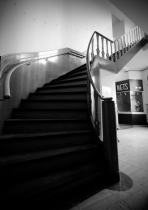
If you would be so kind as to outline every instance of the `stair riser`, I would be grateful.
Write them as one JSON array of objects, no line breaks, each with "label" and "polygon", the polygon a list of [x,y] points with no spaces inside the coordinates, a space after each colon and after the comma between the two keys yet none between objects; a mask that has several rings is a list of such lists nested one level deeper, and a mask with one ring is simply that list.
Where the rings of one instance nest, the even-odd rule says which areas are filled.
[{"label": "stair riser", "polygon": [[43,87],[54,87],[57,86],[55,87],[62,86],[60,87],[64,86],[75,85],[84,85],[82,84],[86,85],[87,83],[87,81],[85,80],[80,81],[68,82],[62,83],[64,82],[58,83],[50,83]]},{"label": "stair riser", "polygon": [[87,111],[83,110],[70,110],[72,111],[66,110],[49,110],[43,109],[45,110],[38,110],[33,109],[29,110],[25,109],[22,110],[17,109],[13,110],[12,118],[15,119],[81,119],[88,119],[89,117]]},{"label": "stair riser", "polygon": [[70,93],[72,94],[64,94],[60,93],[62,94],[54,94],[56,95],[50,94],[30,94],[28,98],[28,99],[35,100],[33,99],[42,100],[48,100],[53,99],[57,100],[55,99],[63,100],[68,99],[66,100],[73,99],[79,100],[83,99],[81,100],[86,100],[86,93],[79,94],[81,93],[74,94]]},{"label": "stair riser", "polygon": [[57,81],[63,79],[76,78],[82,76],[87,76],[87,73],[85,69],[84,71],[76,73],[70,74],[72,75],[66,75],[68,74],[64,75],[63,75],[58,78],[52,81]]},{"label": "stair riser", "polygon": [[13,122],[9,121],[5,122],[4,133],[10,134],[25,133],[33,133],[46,132],[50,132],[67,131],[75,131],[86,130],[90,128],[90,126],[89,121],[77,121],[79,120],[73,121],[66,120],[64,121],[59,121],[56,120],[52,121],[32,121],[34,122],[28,121],[19,121]]},{"label": "stair riser", "polygon": [[30,101],[24,100],[26,101],[22,101],[20,106],[22,107],[31,108],[33,108],[31,107],[46,109],[44,108],[63,109],[67,109],[82,108],[86,109],[87,107],[87,105],[85,101],[84,102],[82,101],[64,101],[66,102],[62,101],[58,102],[58,101],[55,102],[51,101]]},{"label": "stair riser", "polygon": [[[14,164],[6,167],[2,165],[3,172],[1,175],[1,179],[3,180],[7,180],[5,184],[8,185],[10,184],[13,179],[13,185],[14,183],[15,182],[24,181],[28,179],[29,178],[34,178],[40,175],[48,172],[49,174],[54,172],[54,171],[77,165],[77,166],[86,163],[96,162],[99,157],[99,153],[98,149],[91,149],[89,150],[79,151],[72,153],[59,155],[51,157],[27,162],[19,164]],[[9,177],[9,180],[6,178]],[[11,173],[11,178],[10,176]]]},{"label": "stair riser", "polygon": [[0,144],[0,154],[2,155],[13,154],[17,153],[18,154],[30,152],[35,151],[51,149],[51,148],[58,147],[56,148],[63,147],[72,146],[88,144],[93,142],[93,133],[89,132],[91,133],[78,134],[53,136],[28,138],[19,139],[15,139],[8,141],[3,140]]},{"label": "stair riser", "polygon": [[68,87],[64,88],[54,88],[56,89],[52,88],[48,88],[44,89],[45,88],[39,88],[41,89],[38,88],[36,92],[39,93],[52,93],[61,92],[65,92],[63,91],[68,92],[68,91],[71,92],[86,91],[87,90],[86,87],[75,87],[73,88]]},{"label": "stair riser", "polygon": [[[57,200],[58,195],[60,199],[65,203],[67,202],[67,198],[72,197],[72,198],[77,197],[81,198],[85,191],[91,190],[90,191],[91,193],[90,194],[92,195],[92,191],[95,192],[102,190],[101,186],[102,188],[103,183],[105,183],[103,167],[99,169],[101,170],[93,170],[83,174],[81,174],[72,181],[66,180],[65,181],[63,184],[61,184],[59,189],[52,190],[52,193],[50,190],[44,194],[39,194],[37,198],[36,195],[33,199],[33,197],[29,198],[29,202],[33,202],[37,204],[37,202],[41,203],[46,202],[48,203],[50,199],[53,202],[49,204],[51,205],[49,206],[53,206],[54,210],[55,210],[59,209],[59,205],[56,203],[55,205],[55,200]],[[57,207],[54,206],[57,205]],[[80,200],[79,198],[78,201]],[[71,205],[70,208],[72,207]],[[79,196],[78,194],[79,192]]]},{"label": "stair riser", "polygon": [[[85,76],[79,76],[67,78],[62,79],[62,78],[55,80],[51,81],[50,85],[51,84],[55,83],[53,84],[62,83],[73,82],[82,81],[86,81],[87,79],[87,75],[83,75]],[[48,82],[46,85],[45,83],[45,86],[49,84]]]},{"label": "stair riser", "polygon": [[86,72],[85,73],[87,72],[86,67],[85,65],[85,67],[77,69],[78,70],[74,70],[69,72],[64,75],[60,76],[60,78],[63,77],[67,76],[65,77],[69,76],[72,76],[76,74],[82,73]]}]

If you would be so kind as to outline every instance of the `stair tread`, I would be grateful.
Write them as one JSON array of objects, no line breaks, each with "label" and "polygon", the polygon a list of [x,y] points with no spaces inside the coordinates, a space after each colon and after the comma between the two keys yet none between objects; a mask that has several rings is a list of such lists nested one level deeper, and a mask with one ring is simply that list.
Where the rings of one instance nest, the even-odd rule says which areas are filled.
[{"label": "stair tread", "polygon": [[[81,84],[76,84],[78,83],[72,84],[66,83],[60,84],[52,83],[50,84],[49,82],[49,85],[47,84],[48,85],[43,87],[62,87],[66,86],[69,87],[73,85],[76,85],[74,86],[78,87],[78,85],[83,85],[87,84],[87,80],[85,81],[81,81]],[[71,81],[70,80],[70,82],[71,82]]]},{"label": "stair tread", "polygon": [[86,94],[87,91],[85,90],[83,91],[79,90],[81,91],[73,92],[71,91],[67,92],[69,91],[65,92],[60,93],[62,92],[57,92],[59,91],[52,93],[54,92],[48,93],[42,93],[36,92],[28,94],[31,95],[51,95],[49,94],[53,95],[56,95],[61,94],[59,95],[66,94],[64,95],[68,94],[66,95],[70,94],[74,94],[72,95],[76,94],[74,95],[81,94]]},{"label": "stair tread", "polygon": [[44,121],[42,122],[54,121],[52,122],[57,121],[62,121],[60,122],[65,121],[71,121],[69,122],[74,121],[88,121],[89,119],[80,118],[79,120],[79,118],[77,119],[73,118],[75,119],[9,119],[4,121],[7,122],[11,122],[9,121],[14,122],[27,121],[25,122],[29,121],[33,121],[31,122],[35,121],[39,121],[37,122]]},{"label": "stair tread", "polygon": [[[78,77],[74,77],[74,74],[72,78],[72,76],[69,78],[61,78],[58,80],[52,80],[50,84],[62,82],[66,83],[64,82],[67,81],[65,82],[69,81],[71,81],[69,82],[73,81],[86,80],[87,79],[87,75],[80,76]],[[49,84],[50,83],[46,83],[45,86]]]},{"label": "stair tread", "polygon": [[71,88],[71,87],[75,88],[76,86],[76,88],[81,87],[86,87],[87,83],[83,84],[85,83],[81,84],[70,84],[58,85],[48,86],[44,86],[40,88],[36,88],[39,90],[42,89],[46,89],[57,88],[61,88],[59,87],[64,88]]},{"label": "stair tread", "polygon": [[66,135],[75,134],[90,133],[92,133],[92,130],[82,130],[80,131],[64,131],[44,133],[31,133],[25,134],[27,133],[23,134],[4,134],[0,136],[0,140],[1,140],[5,139],[4,140],[8,139],[21,138],[19,137],[23,138],[30,137],[35,138],[33,137],[37,137],[41,136],[39,137],[50,136],[48,137],[53,136]]},{"label": "stair tread", "polygon": [[86,75],[87,73],[85,68],[83,71],[78,72],[74,73],[73,71],[73,74],[66,74],[62,75],[58,78],[53,80],[54,81],[55,80],[67,78],[73,77],[81,75]]},{"label": "stair tread", "polygon": [[61,170],[61,171],[57,173],[53,173],[49,175],[48,174],[38,178],[31,180],[26,181],[22,183],[15,185],[15,192],[13,184],[12,186],[5,187],[2,192],[2,195],[8,194],[6,196],[11,198],[12,195],[16,200],[17,195],[22,199],[26,197],[26,198],[30,196],[36,195],[37,193],[41,193],[46,190],[51,190],[51,194],[52,192],[52,190],[56,189],[57,186],[62,185],[65,183],[68,183],[72,181],[73,180],[79,180],[81,176],[82,179],[84,175],[91,175],[92,172],[96,173],[99,172],[101,173],[103,170],[103,165],[104,165],[100,160],[100,163],[96,164],[95,163],[84,165],[78,166],[76,167],[68,168],[65,170]]},{"label": "stair tread", "polygon": [[74,98],[66,99],[61,99],[55,98],[57,99],[22,99],[22,101],[47,101],[51,102],[52,101],[60,101],[62,102],[65,101],[63,102],[68,101],[86,101],[86,99],[81,98],[83,99],[72,99]]},{"label": "stair tread", "polygon": [[[67,89],[63,90],[58,90],[55,92],[54,93],[60,94],[63,93],[75,93],[84,92],[82,91],[86,92],[87,90],[88,89],[83,90],[77,89],[68,90],[70,89]],[[41,89],[50,89],[48,87],[45,87],[41,88],[37,88],[37,91]],[[38,92],[33,92],[36,93],[40,93]],[[49,93],[53,93],[53,92],[49,92]],[[86,86],[85,87],[86,89]]]},{"label": "stair tread", "polygon": [[[42,108],[34,107],[19,107],[17,108],[12,108],[15,110],[33,110],[48,111],[48,110],[51,111],[49,110],[55,111],[53,110],[58,111],[64,110],[62,109],[64,108],[60,109],[62,108],[57,109],[50,107],[52,108],[44,108],[40,107]],[[83,108],[80,107],[76,108],[70,108],[72,109],[66,108],[66,111],[79,111],[77,110],[85,111],[86,113],[87,108]]]},{"label": "stair tread", "polygon": [[66,154],[70,153],[89,149],[98,148],[99,146],[100,145],[92,144],[86,144],[88,145],[83,145],[70,147],[62,148],[56,148],[58,149],[53,148],[49,150],[45,151],[40,151],[32,152],[24,154],[12,155],[8,156],[2,156],[0,159],[0,165],[5,165],[17,163],[21,163],[27,161],[35,160],[43,158],[47,158],[59,155]]}]

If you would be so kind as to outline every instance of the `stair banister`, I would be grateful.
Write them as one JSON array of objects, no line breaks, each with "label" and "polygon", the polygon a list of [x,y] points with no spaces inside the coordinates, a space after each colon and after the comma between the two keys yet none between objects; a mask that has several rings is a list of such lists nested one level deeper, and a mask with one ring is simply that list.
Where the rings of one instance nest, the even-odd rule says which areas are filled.
[{"label": "stair banister", "polygon": [[[95,70],[97,72],[97,76],[95,75],[97,81],[100,81],[99,66],[95,66],[95,58],[94,56],[90,56],[90,49],[93,43],[94,43],[94,38],[96,34],[96,37],[101,36],[102,46],[102,56],[103,58],[105,54],[104,49],[104,40],[105,38],[107,44],[109,41],[112,45],[113,42],[109,39],[107,38],[95,31],[91,37],[91,38],[88,45],[86,58],[87,68],[88,79],[87,84],[87,92],[88,106],[91,120],[97,135],[100,136],[100,126],[99,113],[101,116],[101,112],[100,103],[102,100],[102,106],[103,128],[103,135],[104,153],[107,167],[106,170],[112,180],[116,181],[114,182],[119,181],[119,172],[118,159],[117,138],[116,126],[115,107],[114,102],[111,97],[103,97],[96,86],[96,85],[93,80],[91,73]],[[92,100],[94,100],[94,112],[96,113],[92,113]],[[98,45],[97,46],[97,52],[99,52]],[[108,45],[106,48],[108,55]],[[92,88],[94,93],[92,96],[91,92],[92,94]],[[112,50],[111,48],[111,52],[112,54]]]}]

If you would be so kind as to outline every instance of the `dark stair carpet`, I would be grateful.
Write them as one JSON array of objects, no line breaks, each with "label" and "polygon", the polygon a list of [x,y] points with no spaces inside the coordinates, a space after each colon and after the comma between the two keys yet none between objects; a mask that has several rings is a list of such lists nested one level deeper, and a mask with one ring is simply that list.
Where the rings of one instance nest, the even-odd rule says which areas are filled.
[{"label": "dark stair carpet", "polygon": [[49,209],[68,209],[76,202],[80,201],[83,193],[86,195],[85,198],[94,191],[91,189],[99,190],[103,183],[104,169],[103,145],[94,132],[88,112],[87,99],[87,78],[86,65],[84,65],[64,75],[37,89],[35,93],[30,93],[27,99],[22,99],[18,108],[14,108],[12,112],[11,119],[5,121],[4,125],[3,134],[0,138],[0,166],[1,198],[2,202],[16,205],[23,202],[32,204],[49,203]]}]

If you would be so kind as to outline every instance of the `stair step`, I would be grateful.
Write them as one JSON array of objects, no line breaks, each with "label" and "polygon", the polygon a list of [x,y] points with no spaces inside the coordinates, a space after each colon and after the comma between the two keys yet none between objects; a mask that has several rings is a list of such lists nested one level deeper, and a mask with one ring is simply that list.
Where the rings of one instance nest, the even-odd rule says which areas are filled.
[{"label": "stair step", "polygon": [[[50,82],[51,86],[54,82],[54,84],[63,83],[67,83],[77,81],[75,82],[79,81],[83,81],[87,80],[87,75],[85,74],[86,75],[77,76],[73,76],[69,78],[62,78],[64,79],[61,78],[57,80],[54,80]],[[46,83],[45,86],[50,84],[48,83]]]},{"label": "stair step", "polygon": [[77,72],[72,74],[68,74],[70,75],[65,74],[54,80],[51,81],[54,81],[64,79],[71,78],[72,76],[72,78],[80,76],[87,75],[87,73],[86,69],[80,72]]},{"label": "stair step", "polygon": [[86,79],[83,79],[79,80],[74,80],[70,82],[71,81],[66,82],[62,82],[62,81],[58,83],[48,83],[45,85],[43,86],[46,87],[63,87],[71,85],[77,85],[75,86],[80,85],[87,85],[87,80]]},{"label": "stair step", "polygon": [[[41,160],[46,160],[44,159],[49,158],[67,154],[72,154],[82,151],[87,151],[91,149],[99,149],[99,145],[95,144],[96,143],[92,144],[93,143],[89,144],[70,147],[58,148],[54,148],[43,151],[40,151],[28,153],[23,154],[23,153],[18,155],[16,154],[8,156],[1,156],[0,159],[0,165],[3,166],[14,164],[16,164],[21,163],[21,164],[32,161]],[[75,158],[78,158],[76,157],[72,156]],[[67,161],[69,161],[68,159]],[[53,166],[54,168],[54,165]]]},{"label": "stair step", "polygon": [[70,131],[70,130],[72,131],[89,129],[90,127],[90,121],[86,119],[25,119],[11,119],[6,121],[5,120],[4,129],[4,134],[13,134],[22,133],[47,132]]},{"label": "stair step", "polygon": [[2,155],[15,154],[15,153],[20,154],[35,151],[41,151],[49,149],[56,147],[58,148],[63,147],[73,146],[89,144],[94,141],[94,133],[90,130],[84,130],[79,131],[70,131],[62,132],[64,131],[59,132],[41,133],[25,134],[9,135],[1,135],[0,138],[0,154]]},{"label": "stair step", "polygon": [[22,101],[21,99],[20,107],[24,107],[28,108],[32,107],[47,109],[45,108],[51,109],[49,108],[60,109],[78,109],[82,108],[86,109],[87,107],[87,105],[86,100],[71,100],[73,99],[69,100],[29,100],[23,99]]},{"label": "stair step", "polygon": [[54,92],[53,93],[57,92],[60,93],[69,92],[73,92],[86,91],[87,89],[86,84],[79,86],[77,85],[71,85],[67,86],[69,85],[61,86],[56,87],[58,86],[48,87],[37,88],[36,92],[45,93],[50,93]]},{"label": "stair step", "polygon": [[84,65],[79,67],[59,77],[63,77],[67,76],[71,75],[69,76],[73,75],[83,72],[87,72],[86,68],[87,70],[86,64]]},{"label": "stair step", "polygon": [[61,100],[68,99],[66,100],[71,99],[87,99],[87,97],[86,92],[82,91],[84,92],[79,92],[75,93],[77,92],[60,93],[30,93],[28,99],[39,99],[44,100],[48,99],[46,100],[54,99],[56,100],[57,99]]},{"label": "stair step", "polygon": [[[62,169],[74,166],[77,166],[88,163],[96,163],[98,158],[101,157],[102,152],[100,151],[100,147],[97,145],[91,145],[93,144],[89,145],[65,148],[48,150],[43,152],[34,152],[25,154],[15,155],[5,157],[5,156],[0,158],[1,174],[1,178],[0,180],[3,180],[1,184],[5,185],[11,185],[12,180],[13,181],[12,185],[19,182],[29,179],[37,177],[42,176],[46,173],[50,174],[51,173],[58,170],[59,171]],[[11,177],[9,177],[10,175],[11,173]],[[6,179],[9,178],[9,180]]]},{"label": "stair step", "polygon": [[10,200],[14,202],[17,202],[21,200],[25,200],[25,202],[29,200],[35,202],[39,201],[42,196],[45,198],[44,191],[48,192],[48,202],[51,203],[53,195],[54,193],[54,196],[58,195],[58,189],[62,189],[63,193],[68,187],[68,191],[69,189],[74,187],[70,184],[74,182],[76,183],[78,180],[78,184],[81,181],[85,180],[85,177],[91,177],[93,178],[95,174],[96,176],[97,174],[98,178],[103,177],[103,166],[102,162],[97,164],[90,164],[74,167],[69,168],[65,170],[62,170],[58,173],[53,173],[49,175],[48,174],[42,177],[16,184],[15,190],[14,192],[14,187],[12,186],[5,187],[2,191],[2,200],[4,201],[9,199]]},{"label": "stair step", "polygon": [[40,108],[40,109],[32,107],[33,108],[14,108],[12,114],[12,119],[76,119],[80,118],[87,119],[89,118],[88,112],[87,110],[83,108],[84,109],[47,109],[49,108],[45,109]]}]

